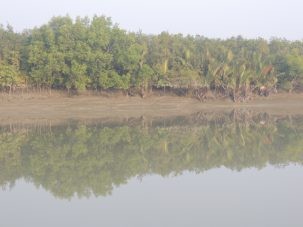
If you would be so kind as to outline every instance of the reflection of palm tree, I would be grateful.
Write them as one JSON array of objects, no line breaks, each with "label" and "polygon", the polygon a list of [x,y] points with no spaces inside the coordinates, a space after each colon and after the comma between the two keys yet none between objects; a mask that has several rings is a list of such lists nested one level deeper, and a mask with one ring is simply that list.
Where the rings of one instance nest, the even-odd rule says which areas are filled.
[{"label": "reflection of palm tree", "polygon": [[134,121],[129,125],[115,123],[111,125],[95,124],[90,125],[76,124],[53,126],[50,134],[48,126],[43,134],[33,128],[24,133],[22,130],[9,132],[3,127],[0,132],[0,185],[7,185],[22,177],[33,182],[38,186],[42,186],[58,197],[71,198],[76,192],[79,196],[102,195],[109,195],[114,187],[125,183],[132,177],[153,173],[162,175],[177,174],[186,170],[200,172],[222,166],[232,169],[240,170],[249,167],[265,167],[267,163],[276,164],[282,164],[293,162],[303,164],[302,155],[303,127],[301,118],[282,118],[278,120],[267,116],[250,114],[235,111],[230,114],[216,114],[210,115],[200,114],[168,121],[156,120],[148,127],[140,120]]}]

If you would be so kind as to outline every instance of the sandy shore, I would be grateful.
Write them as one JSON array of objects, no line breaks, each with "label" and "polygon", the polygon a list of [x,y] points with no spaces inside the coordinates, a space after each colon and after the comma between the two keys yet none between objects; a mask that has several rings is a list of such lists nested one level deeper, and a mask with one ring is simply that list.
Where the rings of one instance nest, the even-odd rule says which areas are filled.
[{"label": "sandy shore", "polygon": [[104,118],[121,119],[136,117],[162,117],[186,115],[199,112],[229,111],[236,109],[252,110],[256,112],[266,112],[270,114],[293,115],[303,114],[303,94],[278,94],[265,98],[258,98],[252,101],[245,103],[234,103],[228,100],[223,101],[217,100],[204,102],[202,103],[194,99],[184,97],[164,96],[154,96],[143,99],[139,97],[126,97],[124,96],[107,98],[98,96],[86,96],[84,95],[69,97],[57,95],[48,96],[24,97],[14,97],[0,101],[0,121],[2,124],[9,121],[44,120],[59,120],[76,119],[74,120],[89,119],[91,120]]}]

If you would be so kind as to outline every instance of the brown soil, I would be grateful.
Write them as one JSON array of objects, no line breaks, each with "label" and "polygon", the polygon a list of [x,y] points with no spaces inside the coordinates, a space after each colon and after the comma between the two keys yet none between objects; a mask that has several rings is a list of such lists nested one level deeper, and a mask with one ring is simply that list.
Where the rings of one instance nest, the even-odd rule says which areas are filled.
[{"label": "brown soil", "polygon": [[69,119],[82,120],[90,120],[107,118],[116,119],[124,119],[142,117],[164,117],[186,115],[198,112],[230,111],[234,109],[239,109],[252,110],[256,112],[265,112],[270,114],[293,115],[303,114],[303,94],[278,94],[267,97],[259,97],[252,101],[245,103],[234,103],[229,100],[214,100],[201,103],[197,100],[191,98],[172,96],[151,96],[144,99],[137,97],[115,96],[105,97],[103,96],[83,95],[68,97],[67,95],[53,92],[50,96],[48,93],[26,95],[8,96],[0,95],[0,124],[4,124],[8,122],[40,120],[51,120],[60,121]]}]

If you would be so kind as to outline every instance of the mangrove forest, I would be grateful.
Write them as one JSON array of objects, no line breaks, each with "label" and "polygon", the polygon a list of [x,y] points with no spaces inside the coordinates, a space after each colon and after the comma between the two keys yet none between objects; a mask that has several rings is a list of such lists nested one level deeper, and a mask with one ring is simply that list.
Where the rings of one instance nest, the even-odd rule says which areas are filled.
[{"label": "mangrove forest", "polygon": [[202,101],[208,98],[211,93],[216,97],[227,97],[235,101],[247,100],[256,95],[268,96],[270,93],[279,91],[292,92],[302,91],[303,85],[303,41],[290,41],[283,39],[275,38],[267,40],[261,38],[253,39],[246,39],[240,36],[227,39],[212,39],[197,35],[170,34],[166,31],[159,34],[145,34],[141,32],[130,32],[122,29],[109,18],[104,16],[87,17],[74,19],[68,16],[53,17],[47,24],[20,32],[15,32],[12,26],[0,26],[0,90],[9,93],[41,89],[48,90],[55,89],[78,93],[85,90],[99,91],[119,91],[126,95],[139,95],[143,97],[155,91],[173,91],[179,96],[187,95],[197,98]]}]

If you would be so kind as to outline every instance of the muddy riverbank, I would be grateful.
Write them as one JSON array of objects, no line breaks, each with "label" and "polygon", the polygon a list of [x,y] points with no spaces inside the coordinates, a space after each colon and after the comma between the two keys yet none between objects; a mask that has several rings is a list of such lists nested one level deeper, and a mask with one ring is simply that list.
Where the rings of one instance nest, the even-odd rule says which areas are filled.
[{"label": "muddy riverbank", "polygon": [[105,118],[117,119],[122,119],[142,117],[164,117],[186,115],[198,112],[205,112],[228,111],[235,109],[246,110],[252,110],[256,112],[265,112],[270,114],[293,115],[303,114],[303,94],[278,94],[267,97],[259,97],[252,101],[245,103],[234,103],[229,100],[212,100],[205,102],[201,102],[191,98],[172,96],[153,96],[143,99],[139,97],[128,97],[122,96],[110,97],[90,96],[84,95],[68,97],[58,94],[53,94],[50,96],[45,94],[37,96],[17,96],[0,100],[0,121],[2,124],[8,121],[54,120],[61,120],[74,119],[78,120],[85,119],[91,120]]}]

